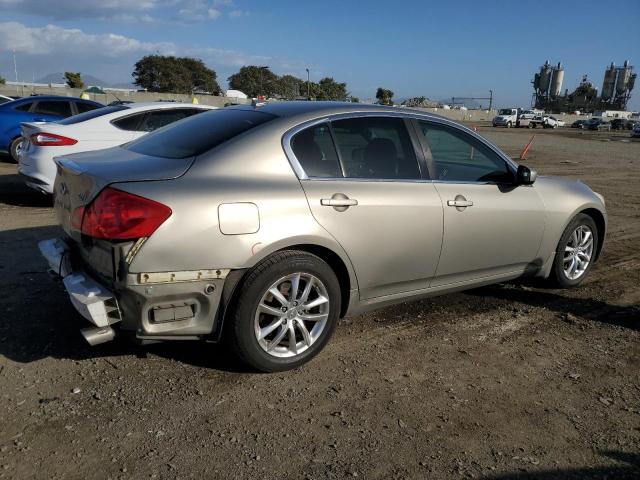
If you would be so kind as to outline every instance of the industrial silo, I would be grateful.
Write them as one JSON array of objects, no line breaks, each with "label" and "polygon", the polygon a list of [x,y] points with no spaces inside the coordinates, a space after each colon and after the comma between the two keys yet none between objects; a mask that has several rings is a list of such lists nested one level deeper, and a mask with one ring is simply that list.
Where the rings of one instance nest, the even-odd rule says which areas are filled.
[{"label": "industrial silo", "polygon": [[613,62],[605,71],[603,85],[601,95],[602,100],[606,101],[610,100],[613,96],[614,88],[616,81],[617,70]]},{"label": "industrial silo", "polygon": [[631,74],[631,68],[628,63],[628,61],[625,61],[623,67],[618,68],[618,74],[616,84],[616,95],[622,95],[626,92]]},{"label": "industrial silo", "polygon": [[539,91],[543,93],[543,94],[547,92],[549,88],[551,78],[552,70],[547,60],[544,65],[540,68],[539,79]]},{"label": "industrial silo", "polygon": [[560,95],[562,87],[563,80],[564,74],[564,70],[559,62],[556,68],[552,68],[551,80],[551,84],[549,94],[551,98],[555,98]]}]

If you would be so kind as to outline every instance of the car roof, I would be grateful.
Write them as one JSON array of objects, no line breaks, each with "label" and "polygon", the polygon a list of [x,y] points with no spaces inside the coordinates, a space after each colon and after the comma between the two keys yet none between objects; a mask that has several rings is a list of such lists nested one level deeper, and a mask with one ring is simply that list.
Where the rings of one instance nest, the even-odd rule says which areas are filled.
[{"label": "car roof", "polygon": [[19,99],[15,100],[15,102],[19,102],[49,100],[59,100],[78,101],[82,102],[99,103],[92,100],[66,96],[58,95],[32,95],[34,96],[23,97]]},{"label": "car roof", "polygon": [[372,104],[355,103],[347,102],[315,101],[281,101],[276,102],[251,105],[239,105],[225,108],[232,109],[253,110],[267,113],[284,118],[303,117],[307,118],[320,117],[326,115],[357,113],[363,112],[368,113],[398,113],[417,114],[428,117],[443,118],[438,115],[421,110],[403,107],[402,108]]},{"label": "car roof", "polygon": [[[139,110],[164,109],[187,108],[214,109],[218,107],[206,105],[186,103],[174,102],[135,102],[133,103],[121,105],[128,110],[138,111]],[[124,109],[121,111],[125,111]]]}]

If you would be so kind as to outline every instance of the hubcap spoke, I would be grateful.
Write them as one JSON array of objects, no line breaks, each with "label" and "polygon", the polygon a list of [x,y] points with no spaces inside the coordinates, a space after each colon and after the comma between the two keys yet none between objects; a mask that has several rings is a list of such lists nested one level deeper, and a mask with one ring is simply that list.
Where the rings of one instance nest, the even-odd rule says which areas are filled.
[{"label": "hubcap spoke", "polygon": [[291,280],[291,289],[289,297],[289,301],[292,302],[297,300],[299,287],[301,276],[300,274],[295,274]]},{"label": "hubcap spoke", "polygon": [[300,298],[300,304],[304,305],[307,301],[310,294],[313,286],[314,284],[314,280],[313,278],[309,278],[306,285]]},{"label": "hubcap spoke", "polygon": [[278,302],[282,305],[286,307],[287,307],[289,303],[277,287],[272,287],[269,291]]},{"label": "hubcap spoke", "polygon": [[294,323],[290,323],[288,327],[289,343],[289,349],[292,353],[297,354],[297,345],[295,331],[293,324]]},{"label": "hubcap spoke", "polygon": [[278,317],[282,317],[283,313],[280,309],[261,303],[258,308],[260,312],[264,313]]},{"label": "hubcap spoke", "polygon": [[265,327],[260,330],[260,335],[259,340],[262,340],[282,324],[282,322],[280,318],[275,319],[271,324],[266,327]]},{"label": "hubcap spoke", "polygon": [[328,318],[328,313],[322,313],[320,314],[301,314],[300,313],[299,318],[305,321],[313,321],[313,322],[325,320]]},{"label": "hubcap spoke", "polygon": [[303,306],[305,310],[309,310],[316,307],[329,302],[328,298],[327,298],[323,296],[317,296],[319,297],[315,299],[308,303]]},{"label": "hubcap spoke", "polygon": [[296,319],[296,324],[302,335],[304,341],[307,346],[311,346],[312,340],[310,334],[304,323],[300,318]]},{"label": "hubcap spoke", "polygon": [[268,352],[272,350],[280,343],[286,334],[287,333],[287,329],[285,325],[281,325],[280,331],[277,334],[272,341],[268,344],[266,349]]}]

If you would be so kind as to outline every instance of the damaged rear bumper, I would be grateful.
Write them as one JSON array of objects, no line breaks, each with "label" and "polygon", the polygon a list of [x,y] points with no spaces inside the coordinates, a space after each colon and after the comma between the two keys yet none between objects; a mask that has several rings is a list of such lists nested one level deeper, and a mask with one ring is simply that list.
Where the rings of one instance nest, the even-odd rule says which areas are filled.
[{"label": "damaged rear bumper", "polygon": [[[81,261],[72,261],[73,250],[63,238],[55,238],[39,242],[38,246],[49,265],[49,270],[55,277],[61,277],[66,290],[75,309],[94,326],[80,331],[91,346],[111,340],[115,337],[114,325],[119,330],[133,331],[139,340],[194,340],[211,335],[216,325],[218,309],[225,281],[230,270],[222,269],[197,271],[133,273],[126,271],[114,276],[114,280],[109,282],[98,281],[78,266],[87,265]],[[106,282],[113,287],[106,287]]]},{"label": "damaged rear bumper", "polygon": [[72,304],[81,315],[96,326],[80,330],[84,337],[92,346],[112,340],[115,335],[112,325],[122,320],[121,313],[115,296],[101,285],[82,272],[71,272],[70,250],[65,241],[59,238],[40,241],[38,246],[49,265],[49,271],[53,274],[62,278],[65,288],[69,295]]}]

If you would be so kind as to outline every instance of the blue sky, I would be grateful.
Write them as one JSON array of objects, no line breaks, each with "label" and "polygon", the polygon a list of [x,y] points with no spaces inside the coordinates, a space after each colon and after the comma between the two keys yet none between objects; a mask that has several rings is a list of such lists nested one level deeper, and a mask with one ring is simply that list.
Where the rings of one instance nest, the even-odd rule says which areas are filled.
[{"label": "blue sky", "polygon": [[[221,84],[243,64],[269,65],[278,74],[290,73],[305,78],[305,68],[310,67],[312,80],[327,76],[347,82],[349,91],[360,98],[372,98],[378,85],[394,90],[396,98],[423,95],[436,100],[457,96],[486,96],[492,88],[498,106],[529,104],[532,91],[530,80],[543,61],[562,61],[566,69],[564,87],[573,90],[585,73],[600,90],[604,69],[611,61],[621,64],[627,58],[640,69],[640,0],[618,1],[613,4],[601,1],[455,1],[439,2],[417,1],[379,2],[332,1],[168,0],[46,0],[0,0],[0,75],[13,80],[12,48],[16,48],[20,78],[25,81],[58,71],[71,70],[89,73],[110,82],[128,82],[134,61],[146,54],[157,53],[197,56],[217,72]],[[640,109],[640,82],[630,104],[635,109]]]}]

